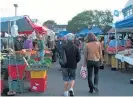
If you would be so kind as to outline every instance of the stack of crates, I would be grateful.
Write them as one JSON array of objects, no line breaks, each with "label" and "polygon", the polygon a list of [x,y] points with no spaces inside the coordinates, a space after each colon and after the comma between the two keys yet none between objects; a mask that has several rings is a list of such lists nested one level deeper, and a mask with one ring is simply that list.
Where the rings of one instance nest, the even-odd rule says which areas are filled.
[{"label": "stack of crates", "polygon": [[4,80],[2,78],[0,81],[0,94],[4,93],[3,92],[4,86]]},{"label": "stack of crates", "polygon": [[115,55],[111,55],[111,69],[113,70],[117,70],[118,69],[118,65],[117,62],[118,64],[116,57],[115,59]]},{"label": "stack of crates", "polygon": [[25,76],[27,81],[30,81],[30,71],[26,70],[25,72]]},{"label": "stack of crates", "polygon": [[9,90],[11,91],[15,91],[16,93],[20,93],[24,92],[24,75],[26,67],[26,65],[23,59],[22,58],[18,58],[16,59],[12,58],[8,60],[13,60],[9,62],[8,65],[8,73],[9,77],[8,78]]},{"label": "stack of crates", "polygon": [[15,91],[17,93],[23,93],[24,91],[24,81],[22,80],[13,80],[9,81],[9,90],[11,91]]},{"label": "stack of crates", "polygon": [[33,92],[37,92],[42,93],[40,92],[45,92],[47,88],[47,71],[45,70],[43,71],[31,71],[30,74],[31,75],[30,82],[30,90]]}]

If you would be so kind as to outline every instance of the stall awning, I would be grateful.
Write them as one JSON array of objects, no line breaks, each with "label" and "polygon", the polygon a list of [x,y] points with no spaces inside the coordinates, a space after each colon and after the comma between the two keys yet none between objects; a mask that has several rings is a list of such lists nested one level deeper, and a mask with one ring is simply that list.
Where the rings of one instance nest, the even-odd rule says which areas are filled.
[{"label": "stall awning", "polygon": [[43,27],[36,24],[32,22],[30,18],[28,17],[30,16],[25,15],[23,16],[18,16],[8,17],[4,17],[0,18],[1,22],[0,20],[1,32],[10,32],[9,26],[9,24],[11,28],[14,22],[15,20],[18,27],[18,32],[21,34],[31,34],[34,30],[40,33],[46,33],[46,31],[47,30],[43,29]]},{"label": "stall awning", "polygon": [[35,28],[34,29],[40,34],[47,34],[47,30],[44,30],[46,29],[42,26],[37,24],[34,24]]},{"label": "stall awning", "polygon": [[90,30],[87,28],[86,28],[82,30],[77,34],[80,36],[86,36],[89,32],[90,34]]},{"label": "stall awning", "polygon": [[69,33],[68,31],[60,31],[57,36],[59,37],[63,37]]},{"label": "stall awning", "polygon": [[92,27],[91,32],[92,32],[97,35],[103,34],[102,30],[98,27],[94,26],[96,27]]},{"label": "stall awning", "polygon": [[130,16],[121,21],[116,22],[115,24],[115,28],[120,28],[133,27],[133,15]]}]

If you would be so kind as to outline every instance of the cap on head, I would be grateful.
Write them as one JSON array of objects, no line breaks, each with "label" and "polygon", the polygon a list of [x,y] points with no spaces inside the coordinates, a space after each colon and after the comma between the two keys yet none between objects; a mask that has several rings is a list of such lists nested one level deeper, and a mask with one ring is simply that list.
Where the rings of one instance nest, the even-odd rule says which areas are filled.
[{"label": "cap on head", "polygon": [[66,35],[67,39],[67,40],[72,41],[73,41],[75,37],[73,33],[69,33]]}]

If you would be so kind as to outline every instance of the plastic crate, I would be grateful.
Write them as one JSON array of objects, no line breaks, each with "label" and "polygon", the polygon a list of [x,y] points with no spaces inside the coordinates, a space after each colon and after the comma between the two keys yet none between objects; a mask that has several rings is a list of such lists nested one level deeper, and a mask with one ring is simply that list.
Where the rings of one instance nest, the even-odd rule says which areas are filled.
[{"label": "plastic crate", "polygon": [[30,90],[33,92],[40,92],[38,93],[42,92],[45,92],[47,88],[47,76],[44,78],[31,78],[30,81]]},{"label": "plastic crate", "polygon": [[27,66],[27,70],[31,71],[35,71],[34,70],[36,71],[41,70],[48,70],[50,68],[48,66],[44,65],[39,65],[35,64],[37,65],[31,65]]},{"label": "plastic crate", "polygon": [[47,73],[46,69],[45,71],[32,71],[30,72],[31,78],[45,78],[47,74]]},{"label": "plastic crate", "polygon": [[111,58],[111,66],[112,68],[116,68],[117,70],[117,58],[116,60],[115,55],[112,55]]},{"label": "plastic crate", "polygon": [[0,80],[0,93],[2,94],[3,93],[4,85],[4,81],[2,80]]},{"label": "plastic crate", "polygon": [[30,79],[30,71],[26,71],[25,74],[26,80],[29,81]]},{"label": "plastic crate", "polygon": [[[26,68],[26,65],[16,65],[18,66],[14,65],[8,65],[8,74],[11,79],[15,80],[19,78],[19,79],[23,79],[24,75],[24,72]],[[18,68],[18,73],[17,71]]]},{"label": "plastic crate", "polygon": [[15,91],[15,92],[19,93],[24,92],[24,81],[22,80],[13,80],[9,82],[9,90]]},{"label": "plastic crate", "polygon": [[13,65],[18,64],[22,65],[25,64],[24,60],[20,59],[22,60],[12,59],[5,59],[4,61],[3,59],[3,64],[6,65],[10,64]]}]

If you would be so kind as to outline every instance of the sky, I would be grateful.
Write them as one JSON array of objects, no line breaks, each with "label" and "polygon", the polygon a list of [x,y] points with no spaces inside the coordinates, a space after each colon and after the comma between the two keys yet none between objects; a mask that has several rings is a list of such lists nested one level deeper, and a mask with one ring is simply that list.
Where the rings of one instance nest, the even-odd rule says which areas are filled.
[{"label": "sky", "polygon": [[[95,9],[102,10],[108,9],[112,11],[113,12],[115,10],[122,10],[126,4],[127,0],[0,0],[0,17],[4,17],[13,16],[15,15],[15,12],[13,4],[18,4],[17,15],[29,15],[31,19],[32,18],[35,18],[40,20],[41,22],[49,20],[53,20],[58,24],[67,24],[68,21],[72,19],[75,15],[85,10],[91,10]],[[116,20],[114,21],[119,20],[123,17],[119,17],[114,19]]]}]

